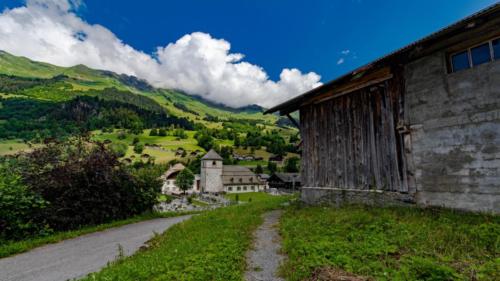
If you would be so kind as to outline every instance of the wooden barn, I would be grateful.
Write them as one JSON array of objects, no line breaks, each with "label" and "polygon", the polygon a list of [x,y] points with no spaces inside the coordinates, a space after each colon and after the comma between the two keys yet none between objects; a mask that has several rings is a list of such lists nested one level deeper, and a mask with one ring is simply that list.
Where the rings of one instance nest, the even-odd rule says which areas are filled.
[{"label": "wooden barn", "polygon": [[426,206],[440,206],[461,209],[500,213],[500,3],[490,7],[330,82],[272,108],[267,113],[278,112],[289,117],[292,112],[299,110],[302,141],[302,163],[301,167],[302,199],[309,203],[329,202],[337,204],[347,201],[381,204],[418,204]]}]

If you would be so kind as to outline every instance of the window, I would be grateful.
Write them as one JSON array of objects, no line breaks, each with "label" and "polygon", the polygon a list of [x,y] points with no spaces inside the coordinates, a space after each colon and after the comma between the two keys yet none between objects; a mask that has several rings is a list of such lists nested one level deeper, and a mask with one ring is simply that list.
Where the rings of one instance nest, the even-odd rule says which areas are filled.
[{"label": "window", "polygon": [[250,190],[251,189],[253,191],[255,189],[254,186],[251,186]]},{"label": "window", "polygon": [[492,46],[494,54],[494,59],[496,60],[500,59],[500,39],[497,39],[492,41]]},{"label": "window", "polygon": [[455,72],[466,69],[474,67],[500,58],[500,38],[498,38],[467,49],[457,53],[451,54],[449,62],[451,67],[451,72]]},{"label": "window", "polygon": [[228,191],[232,191],[232,187],[230,185],[228,188]]},{"label": "window", "polygon": [[468,52],[466,51],[459,53],[452,56],[452,65],[453,69],[452,71],[454,72],[469,68],[470,67],[469,64]]},{"label": "window", "polygon": [[244,186],[243,189],[245,192],[247,190],[247,186]]},{"label": "window", "polygon": [[240,191],[241,189],[241,187],[239,185],[237,188],[237,191]]},{"label": "window", "polygon": [[243,180],[241,177],[239,180],[240,183],[244,181]]},{"label": "window", "polygon": [[491,61],[491,56],[489,42],[471,49],[471,53],[472,65],[474,66],[482,64]]},{"label": "window", "polygon": [[212,164],[212,166],[216,166],[216,161],[213,161]]}]

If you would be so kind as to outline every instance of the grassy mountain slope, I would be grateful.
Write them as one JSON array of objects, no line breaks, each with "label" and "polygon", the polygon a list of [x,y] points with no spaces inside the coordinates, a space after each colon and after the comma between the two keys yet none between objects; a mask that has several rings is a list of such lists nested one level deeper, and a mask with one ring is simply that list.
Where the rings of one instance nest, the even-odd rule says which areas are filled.
[{"label": "grassy mountain slope", "polygon": [[[39,86],[31,90],[31,92],[38,92],[38,95],[31,95],[32,98],[38,98],[46,100],[55,100],[59,101],[64,99],[64,95],[54,93],[63,91],[69,100],[75,95],[92,94],[88,91],[95,90],[101,90],[107,88],[114,88],[146,96],[151,98],[167,109],[171,113],[179,117],[186,117],[194,121],[207,124],[203,119],[208,116],[216,116],[220,119],[248,119],[261,120],[267,123],[274,124],[278,117],[271,115],[264,115],[260,112],[248,110],[247,107],[241,110],[225,108],[192,96],[177,91],[164,89],[157,89],[151,86],[144,81],[131,76],[117,74],[112,72],[92,69],[82,65],[78,65],[71,67],[61,67],[45,63],[33,61],[24,57],[18,57],[2,51],[0,51],[0,74],[12,75],[17,77],[50,79],[56,76],[64,75],[66,77],[59,82],[65,82],[65,85],[55,85],[55,87]],[[184,110],[175,105],[183,104],[188,110]]]}]

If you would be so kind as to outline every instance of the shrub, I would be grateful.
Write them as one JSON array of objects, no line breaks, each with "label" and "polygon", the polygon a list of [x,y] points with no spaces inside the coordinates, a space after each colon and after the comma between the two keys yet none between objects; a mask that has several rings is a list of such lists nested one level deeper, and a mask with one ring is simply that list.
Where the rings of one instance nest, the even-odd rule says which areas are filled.
[{"label": "shrub", "polygon": [[52,228],[59,230],[74,229],[84,225],[92,225],[104,223],[111,220],[125,218],[152,209],[159,192],[158,182],[142,171],[132,172],[119,162],[116,154],[108,149],[101,143],[92,143],[85,141],[71,141],[66,143],[50,143],[45,146],[20,157],[20,167],[24,181],[31,189],[39,194],[49,203],[41,213]]},{"label": "shrub", "polygon": [[144,144],[140,143],[136,143],[134,146],[134,152],[138,154],[141,154],[143,152],[144,148]]},{"label": "shrub", "polygon": [[0,164],[0,238],[9,239],[19,239],[36,234],[42,234],[48,231],[41,216],[38,214],[47,206],[47,202],[37,194],[33,192],[21,181],[21,177],[18,173],[13,171],[13,168],[5,162]]},{"label": "shrub", "polygon": [[124,157],[126,154],[128,149],[128,145],[122,142],[114,142],[110,144],[109,147],[114,154],[118,157]]},{"label": "shrub", "polygon": [[162,128],[158,130],[158,136],[167,136],[167,131],[163,128]]}]

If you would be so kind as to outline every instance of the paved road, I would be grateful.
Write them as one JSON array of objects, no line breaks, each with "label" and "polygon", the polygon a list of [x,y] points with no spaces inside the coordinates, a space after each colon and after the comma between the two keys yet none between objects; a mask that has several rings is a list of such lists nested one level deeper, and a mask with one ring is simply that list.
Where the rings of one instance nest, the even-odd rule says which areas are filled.
[{"label": "paved road", "polygon": [[131,255],[153,236],[153,232],[161,233],[173,225],[191,217],[190,216],[156,219],[132,224],[82,236],[73,239],[69,239],[56,244],[47,245],[22,254],[11,257],[0,259],[0,281],[60,281],[84,277],[89,273],[98,271],[110,261],[115,260],[118,254],[118,245],[122,245],[125,255]]},{"label": "paved road", "polygon": [[277,276],[278,267],[284,261],[284,256],[280,254],[281,242],[281,238],[277,229],[280,218],[282,214],[282,210],[277,210],[266,213],[264,216],[264,222],[257,230],[254,235],[254,246],[247,254],[247,271],[245,274],[245,281],[283,281],[283,279]]}]

